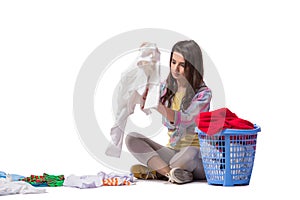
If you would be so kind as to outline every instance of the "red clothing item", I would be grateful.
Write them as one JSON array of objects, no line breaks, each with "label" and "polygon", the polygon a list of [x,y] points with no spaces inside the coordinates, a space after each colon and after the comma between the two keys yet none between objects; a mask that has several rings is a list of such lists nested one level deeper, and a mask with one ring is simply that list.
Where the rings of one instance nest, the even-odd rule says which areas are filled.
[{"label": "red clothing item", "polygon": [[203,132],[207,133],[209,135],[213,135],[223,130],[228,128],[231,129],[254,129],[254,125],[250,122],[246,120],[237,117],[237,115],[231,112],[229,109],[225,108],[221,108],[214,111],[208,112],[203,112],[199,114],[196,118],[196,124],[199,129]]}]

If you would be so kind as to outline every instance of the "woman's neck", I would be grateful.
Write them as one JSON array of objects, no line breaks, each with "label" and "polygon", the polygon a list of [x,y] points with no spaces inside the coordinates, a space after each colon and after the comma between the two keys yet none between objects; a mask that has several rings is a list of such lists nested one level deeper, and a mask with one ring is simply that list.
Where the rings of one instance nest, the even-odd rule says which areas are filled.
[{"label": "woman's neck", "polygon": [[177,92],[185,92],[186,88],[186,81],[185,83],[177,81],[177,87],[178,85]]}]

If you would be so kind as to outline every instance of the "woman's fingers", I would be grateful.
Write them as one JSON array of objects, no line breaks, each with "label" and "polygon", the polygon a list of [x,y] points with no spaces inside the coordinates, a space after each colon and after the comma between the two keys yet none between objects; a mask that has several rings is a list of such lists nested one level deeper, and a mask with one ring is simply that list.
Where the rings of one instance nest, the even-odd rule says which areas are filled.
[{"label": "woman's fingers", "polygon": [[147,87],[145,91],[143,94],[143,99],[145,100],[147,96],[148,92],[149,89]]},{"label": "woman's fingers", "polygon": [[143,111],[144,108],[145,102],[145,100],[143,96],[140,104],[140,107]]},{"label": "woman's fingers", "polygon": [[143,111],[145,103],[147,97],[148,91],[150,89],[146,88],[145,92],[143,93],[141,102],[140,106]]}]

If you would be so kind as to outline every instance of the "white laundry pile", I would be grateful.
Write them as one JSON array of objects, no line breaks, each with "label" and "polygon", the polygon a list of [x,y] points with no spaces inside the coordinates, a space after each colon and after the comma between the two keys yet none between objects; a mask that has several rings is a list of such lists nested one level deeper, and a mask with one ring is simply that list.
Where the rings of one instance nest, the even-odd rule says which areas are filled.
[{"label": "white laundry pile", "polygon": [[130,185],[134,184],[133,177],[132,175],[119,175],[121,174],[111,173],[107,174],[104,172],[100,172],[96,175],[87,175],[81,176],[71,175],[66,178],[64,182],[63,186],[70,187],[74,187],[82,189],[91,188],[95,188],[103,186],[113,186]]},{"label": "white laundry pile", "polygon": [[63,184],[63,186],[70,187],[74,187],[83,189],[88,188],[94,188],[102,186],[102,180],[96,175],[85,175],[81,176],[71,175],[66,178]]},{"label": "white laundry pile", "polygon": [[139,50],[139,54],[136,59],[133,67],[130,67],[130,70],[122,74],[122,77],[119,85],[117,103],[118,105],[115,122],[111,130],[110,135],[112,140],[108,146],[106,150],[106,155],[116,157],[120,157],[121,153],[124,135],[127,119],[134,111],[135,105],[141,103],[143,93],[147,90],[145,89],[148,88],[148,92],[144,107],[144,111],[146,114],[150,114],[150,108],[157,108],[159,103],[160,93],[160,53],[156,45],[152,43],[143,43]]},{"label": "white laundry pile", "polygon": [[0,196],[15,194],[30,194],[45,193],[46,191],[45,189],[37,188],[36,188],[30,184],[24,181],[13,181],[11,176],[8,174],[7,173],[6,178],[0,178]]}]

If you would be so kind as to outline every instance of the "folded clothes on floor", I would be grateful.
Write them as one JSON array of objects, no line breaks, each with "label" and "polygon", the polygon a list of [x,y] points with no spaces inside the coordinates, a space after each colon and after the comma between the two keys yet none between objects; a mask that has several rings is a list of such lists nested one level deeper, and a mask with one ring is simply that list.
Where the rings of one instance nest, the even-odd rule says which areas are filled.
[{"label": "folded clothes on floor", "polygon": [[66,178],[64,182],[63,186],[70,187],[74,187],[83,189],[88,188],[96,188],[101,186],[102,184],[102,180],[96,175],[85,175],[81,176],[71,175],[67,177]]},{"label": "folded clothes on floor", "polygon": [[16,194],[22,194],[45,193],[46,191],[45,189],[37,188],[26,182],[22,181],[12,181],[12,176],[11,178],[8,174],[6,178],[0,178],[0,196]]},{"label": "folded clothes on floor", "polygon": [[103,172],[99,172],[98,175],[99,176],[100,176],[103,182],[103,186],[113,186],[130,185],[135,184],[133,180],[133,176],[132,174],[128,175],[122,175],[114,173],[111,173],[107,174]]},{"label": "folded clothes on floor", "polygon": [[66,178],[64,182],[63,186],[70,187],[74,187],[83,189],[88,188],[95,188],[103,186],[113,186],[130,185],[134,184],[133,177],[132,175],[123,175],[112,173],[107,174],[104,172],[100,172],[96,175],[85,175],[81,176],[71,175],[67,177]]},{"label": "folded clothes on floor", "polygon": [[64,175],[50,175],[44,172],[43,175],[31,175],[26,177],[19,175],[13,174],[7,174],[4,172],[0,171],[0,196],[8,195],[13,194],[20,194],[41,193],[45,193],[46,190],[38,187],[52,187],[63,186],[81,188],[96,188],[102,186],[115,186],[130,185],[135,184],[133,180],[133,174],[125,175],[113,173],[113,172],[108,174],[104,172],[100,172],[96,175],[90,175],[78,176],[72,175],[65,178]]},{"label": "folded clothes on floor", "polygon": [[19,180],[27,182],[34,186],[39,187],[52,187],[63,186],[64,179],[64,175],[50,175],[44,172],[42,176],[36,175],[32,175],[21,179]]}]

